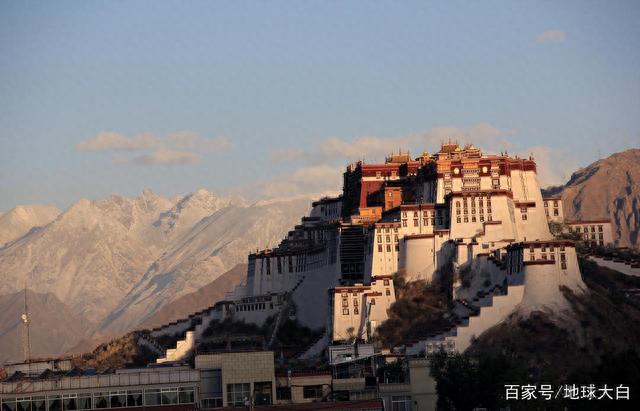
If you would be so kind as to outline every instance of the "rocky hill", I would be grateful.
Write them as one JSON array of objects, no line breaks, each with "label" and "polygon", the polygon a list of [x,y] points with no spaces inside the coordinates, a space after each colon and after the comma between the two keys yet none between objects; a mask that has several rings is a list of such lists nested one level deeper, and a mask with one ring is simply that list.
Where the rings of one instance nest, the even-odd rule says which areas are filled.
[{"label": "rocky hill", "polygon": [[61,211],[52,206],[42,205],[21,205],[12,209],[5,213],[0,213],[0,248],[12,241],[17,239],[26,234],[31,230],[37,227],[45,226],[55,219]]},{"label": "rocky hill", "polygon": [[547,189],[546,194],[561,196],[563,201],[565,217],[572,220],[581,219],[589,219],[610,218],[613,224],[616,239],[620,246],[640,246],[640,149],[630,149],[597,161],[575,172],[565,185]]},{"label": "rocky hill", "polygon": [[190,314],[200,311],[213,305],[224,298],[227,291],[242,283],[246,279],[247,271],[247,264],[239,264],[234,267],[211,282],[202,287],[196,291],[185,295],[164,306],[153,315],[140,324],[141,328],[151,329],[171,322],[186,317]]},{"label": "rocky hill", "polygon": [[[28,291],[27,295],[31,324],[30,329],[32,357],[47,357],[56,355],[64,352],[72,347],[85,336],[92,326],[86,319],[75,313],[52,293],[37,293]],[[23,340],[25,336],[24,328],[20,318],[24,311],[24,292],[20,291],[12,294],[0,296],[0,364],[8,360],[21,360],[23,356]]]},{"label": "rocky hill", "polygon": [[[208,284],[238,264],[245,263],[249,251],[276,245],[310,208],[311,197],[249,204],[238,198],[220,198],[205,190],[199,190],[184,197],[170,200],[148,191],[133,199],[117,195],[97,200],[80,200],[44,227],[29,232],[0,250],[0,295],[10,295],[20,291],[27,279],[31,290],[41,294],[51,293],[64,303],[74,315],[85,319],[88,332],[81,337],[89,341],[122,334],[136,327],[167,304]],[[53,332],[67,322],[50,321],[47,327]],[[0,323],[0,336],[7,331],[4,323]],[[231,289],[235,283],[222,281],[224,285]]]}]

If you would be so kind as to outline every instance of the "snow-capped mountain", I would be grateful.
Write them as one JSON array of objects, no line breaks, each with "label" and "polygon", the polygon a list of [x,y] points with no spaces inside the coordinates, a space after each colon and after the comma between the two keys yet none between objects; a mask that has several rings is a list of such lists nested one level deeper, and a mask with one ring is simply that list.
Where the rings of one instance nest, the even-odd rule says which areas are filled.
[{"label": "snow-capped mountain", "polygon": [[34,228],[45,226],[55,219],[61,211],[52,206],[44,205],[19,205],[5,213],[0,213],[0,249],[6,244],[26,234]]},{"label": "snow-capped mountain", "polygon": [[259,203],[249,206],[233,205],[219,209],[209,216],[202,219],[178,240],[172,243],[144,274],[142,278],[101,326],[105,332],[121,332],[131,328],[152,315],[164,305],[187,293],[195,291],[230,269],[237,264],[246,262],[247,254],[253,250],[278,244],[287,233],[309,209],[311,200],[307,197],[293,200],[273,202],[263,205]]},{"label": "snow-capped mountain", "polygon": [[[52,293],[78,317],[85,319],[92,331],[86,337],[124,332],[135,327],[166,304],[209,283],[239,263],[245,263],[250,250],[276,245],[310,208],[311,197],[249,204],[238,198],[221,198],[205,190],[199,190],[188,195],[170,200],[147,190],[134,199],[116,195],[96,200],[80,200],[46,224],[37,219],[27,231],[0,249],[0,295],[9,295],[23,289],[26,281],[30,290],[39,293]],[[53,329],[63,324],[47,324]]]}]

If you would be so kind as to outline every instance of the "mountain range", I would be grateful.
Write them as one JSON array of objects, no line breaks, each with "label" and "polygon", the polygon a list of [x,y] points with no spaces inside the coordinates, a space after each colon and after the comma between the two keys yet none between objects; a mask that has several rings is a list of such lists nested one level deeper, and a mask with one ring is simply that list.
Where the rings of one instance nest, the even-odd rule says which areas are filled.
[{"label": "mountain range", "polygon": [[636,247],[640,245],[640,149],[630,149],[604,158],[574,172],[568,182],[561,186],[548,188],[544,194],[561,196],[564,207],[565,218],[572,220],[603,219],[611,219],[616,240],[619,246]]},{"label": "mountain range", "polygon": [[[43,301],[57,306],[56,312],[69,312],[83,327],[83,333],[76,333],[63,344],[55,344],[61,351],[85,339],[97,339],[120,334],[135,328],[167,304],[206,285],[237,265],[246,262],[247,254],[252,250],[276,245],[310,208],[311,196],[249,203],[239,198],[221,198],[205,190],[199,190],[184,197],[168,199],[147,190],[134,199],[116,195],[96,200],[81,199],[59,215],[50,208],[41,213],[24,213],[18,209],[46,210],[41,207],[17,207],[1,216],[6,243],[0,250],[0,295],[17,297],[27,284],[30,294],[37,295],[29,304],[30,310],[38,311]],[[0,321],[0,360],[17,359],[11,347],[21,346],[16,334],[7,331],[16,329],[16,316]],[[32,329],[48,330],[52,333],[68,324],[64,316],[40,322],[33,318]],[[48,350],[41,351],[35,343],[33,355],[52,355]],[[4,219],[9,215],[30,215],[31,219]],[[45,341],[50,337],[43,331],[37,338]],[[229,289],[237,283],[225,282]],[[15,227],[11,225],[12,220],[20,222]]]},{"label": "mountain range", "polygon": [[[21,359],[23,337],[20,316],[23,311],[24,288],[27,284],[34,356],[50,356],[74,350],[91,348],[91,344],[143,327],[154,327],[212,305],[245,279],[247,254],[251,251],[276,245],[309,209],[314,195],[249,203],[239,197],[220,197],[206,190],[199,190],[187,195],[169,199],[147,190],[134,198],[117,195],[95,200],[81,199],[62,212],[54,207],[37,205],[19,206],[0,215],[0,361]],[[598,161],[575,172],[566,184],[546,189],[544,194],[562,196],[567,219],[588,219],[611,218],[618,245],[638,247],[640,232],[640,149],[631,149]]]}]

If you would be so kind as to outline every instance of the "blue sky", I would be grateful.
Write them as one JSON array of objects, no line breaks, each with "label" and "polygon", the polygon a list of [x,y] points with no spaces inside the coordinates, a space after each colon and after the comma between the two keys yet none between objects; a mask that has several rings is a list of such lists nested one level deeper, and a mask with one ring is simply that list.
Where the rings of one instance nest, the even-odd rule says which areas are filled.
[{"label": "blue sky", "polygon": [[340,188],[340,170],[347,161],[363,157],[370,161],[379,160],[390,149],[434,150],[442,139],[474,140],[482,148],[534,155],[545,170],[540,176],[544,183],[562,182],[572,171],[598,158],[640,144],[640,3],[636,1],[440,2],[262,2],[80,1],[76,2],[1,2],[0,10],[0,211],[24,203],[45,203],[65,207],[82,197],[95,198],[115,193],[134,195],[147,188],[168,196],[203,187],[222,194],[236,193],[252,197],[282,196]]}]

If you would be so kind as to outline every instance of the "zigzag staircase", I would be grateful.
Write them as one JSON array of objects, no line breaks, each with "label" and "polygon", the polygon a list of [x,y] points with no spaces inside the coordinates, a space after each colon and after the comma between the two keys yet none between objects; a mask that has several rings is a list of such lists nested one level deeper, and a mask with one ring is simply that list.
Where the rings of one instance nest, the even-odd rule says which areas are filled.
[{"label": "zigzag staircase", "polygon": [[[524,291],[524,285],[515,282],[510,285],[506,277],[502,284],[494,284],[483,290],[477,292],[471,300],[461,298],[454,301],[450,326],[434,330],[428,334],[425,338],[407,345],[405,351],[407,355],[420,355],[424,353],[428,354],[441,349],[450,352],[457,351],[462,352],[468,348],[475,337],[479,336],[485,331],[503,321],[515,309],[522,299]],[[507,269],[504,262],[491,259],[498,269],[503,270]]]}]

